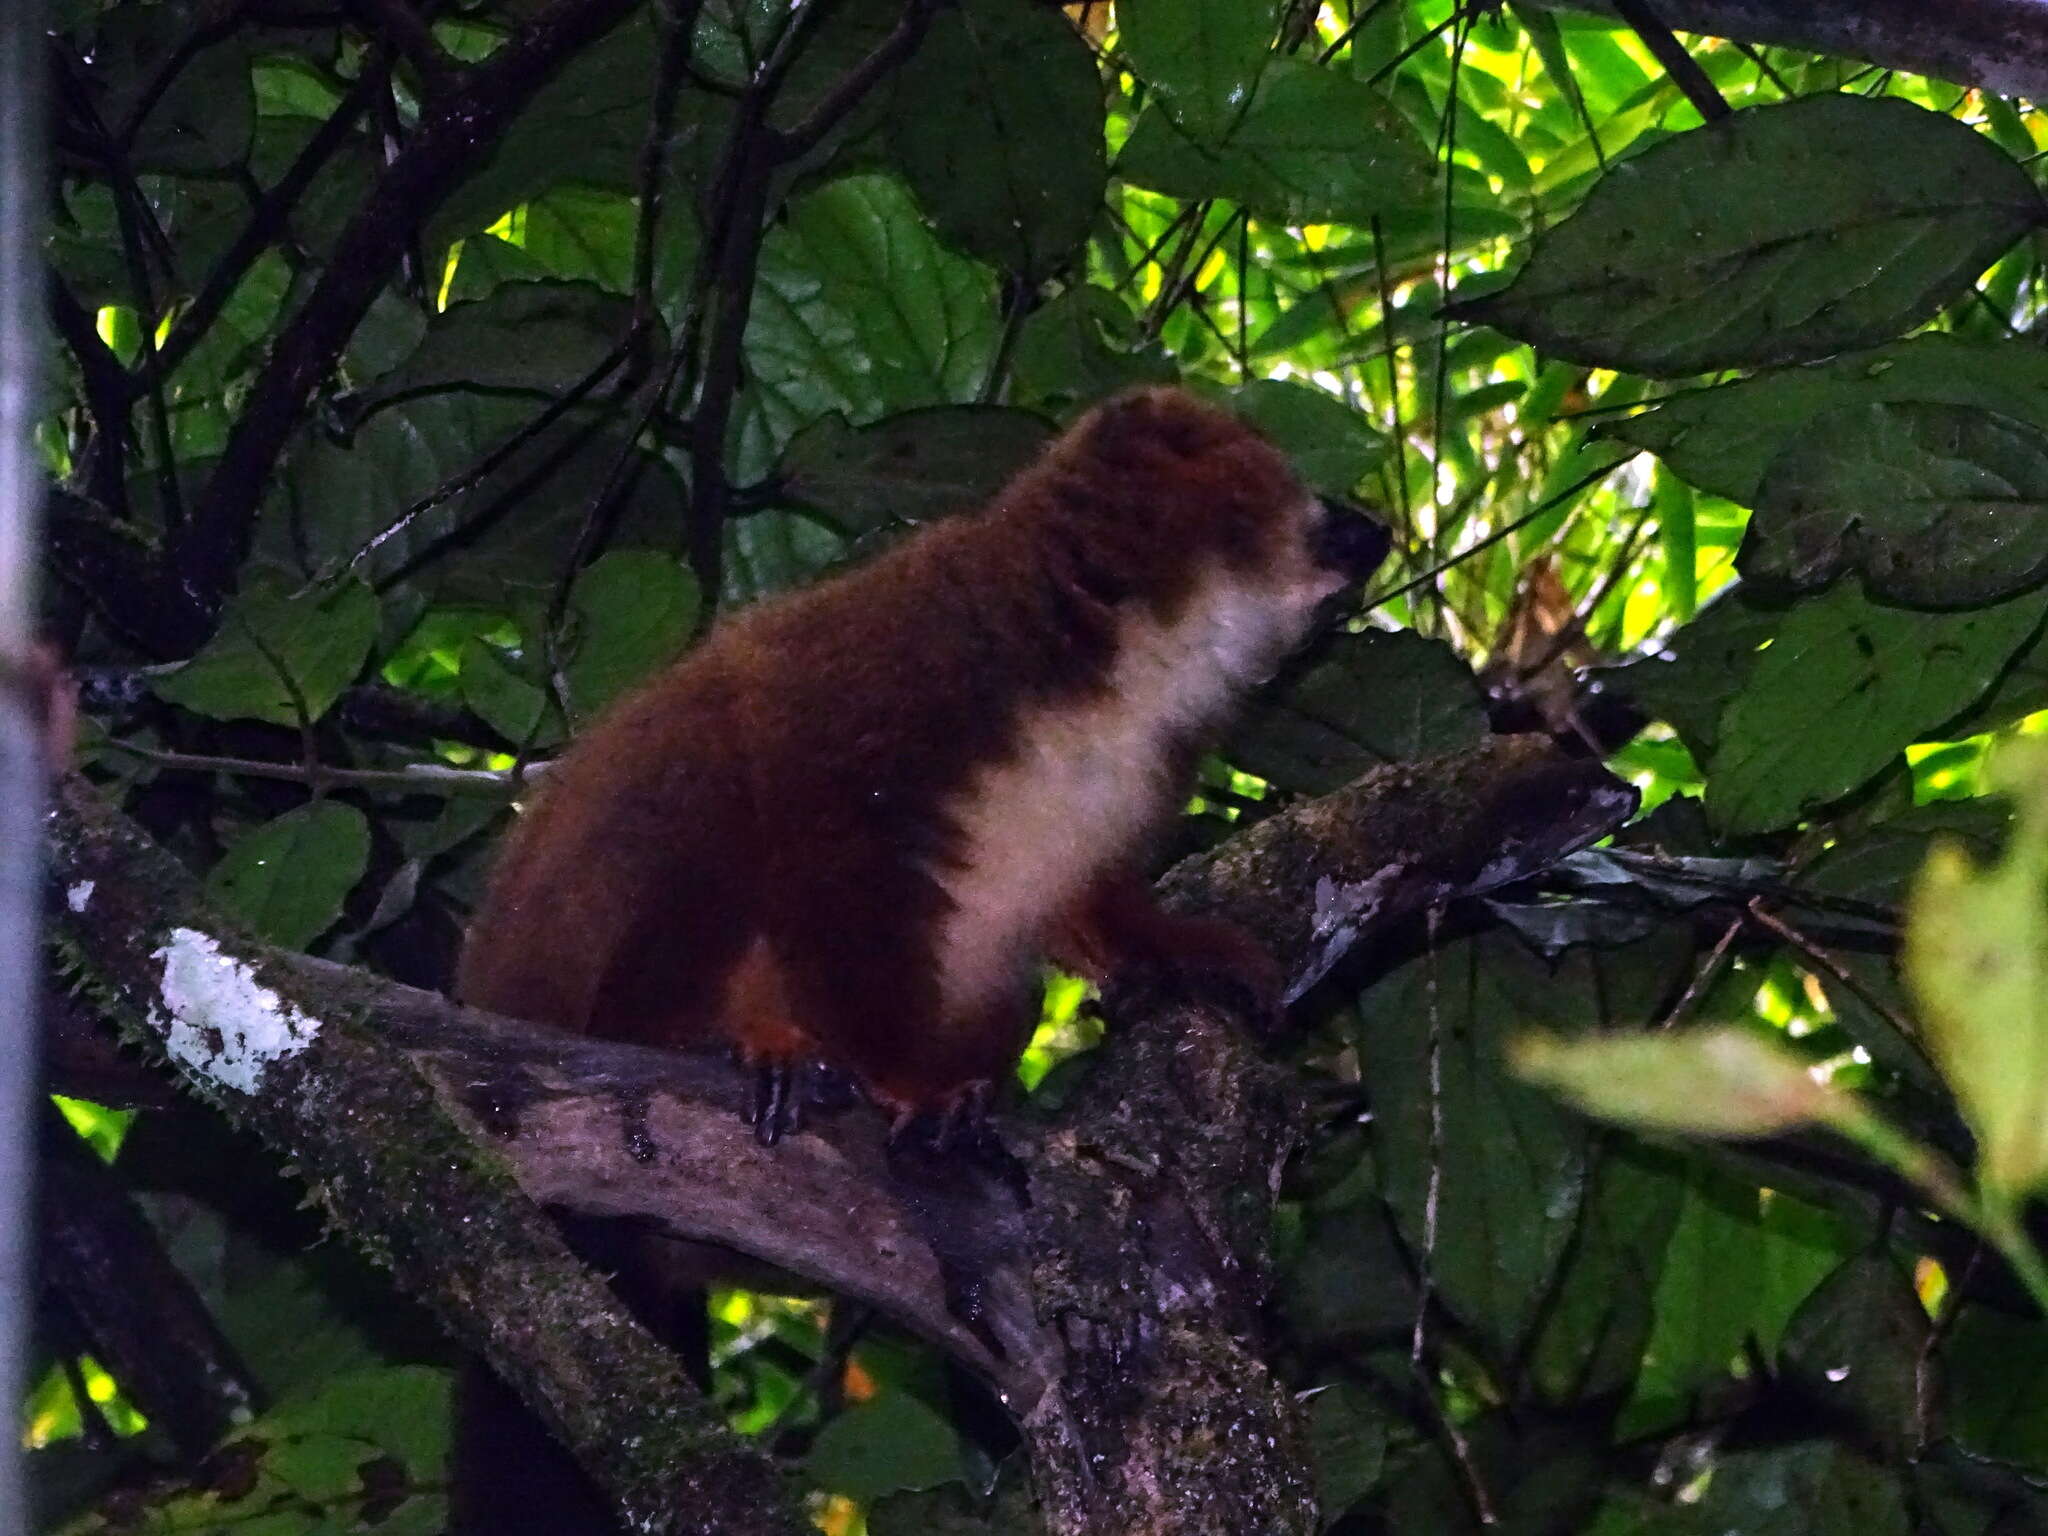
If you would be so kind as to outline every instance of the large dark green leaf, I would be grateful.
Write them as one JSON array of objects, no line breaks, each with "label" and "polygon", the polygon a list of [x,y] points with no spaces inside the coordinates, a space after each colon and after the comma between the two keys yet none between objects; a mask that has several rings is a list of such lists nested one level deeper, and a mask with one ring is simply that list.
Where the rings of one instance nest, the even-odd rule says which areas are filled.
[{"label": "large dark green leaf", "polygon": [[1907,1460],[1919,1441],[1930,1321],[1907,1275],[1890,1254],[1878,1246],[1851,1257],[1813,1291],[1788,1322],[1780,1344],[1780,1369],[1784,1379],[1821,1408],[1831,1422],[1853,1423],[1858,1441],[1882,1447],[1890,1459]]},{"label": "large dark green leaf", "polygon": [[1805,588],[1822,586],[1849,570],[1861,575],[1866,591],[1880,600],[1931,606],[1975,606],[2010,596],[2048,576],[2048,432],[2008,416],[1964,406],[1909,401],[1826,412],[1798,433],[1766,470],[1737,565],[1745,576]]},{"label": "large dark green leaf", "polygon": [[933,237],[903,186],[886,176],[857,176],[829,184],[798,200],[765,241],[745,345],[762,442],[748,447],[767,462],[795,430],[836,410],[858,425],[899,409],[976,399],[992,362],[999,329],[993,280],[986,268],[949,252]]},{"label": "large dark green leaf", "polygon": [[2048,596],[2033,594],[1981,610],[1932,614],[1871,604],[1851,581],[1792,607],[1743,688],[1721,713],[1718,743],[1709,766],[1707,808],[1720,826],[1731,832],[1773,831],[1858,788],[1895,759],[1903,749],[1980,698],[2048,611]]},{"label": "large dark green leaf", "polygon": [[1260,73],[1272,55],[1276,16],[1274,0],[1123,0],[1116,11],[1120,38],[1133,70],[1167,98],[1178,121],[1195,137],[1211,143],[1221,139],[1252,98]]},{"label": "large dark green leaf", "polygon": [[1531,1386],[1543,1399],[1558,1403],[1618,1399],[1636,1378],[1654,1320],[1653,1301],[1686,1192],[1685,1164],[1668,1153],[1610,1138],[1599,1149],[1591,1195],[1584,1204],[1580,1227],[1527,1356]]},{"label": "large dark green leaf", "polygon": [[[202,6],[182,3],[118,7],[103,18],[92,56],[95,83],[105,90],[95,109],[108,129],[117,134],[133,131],[127,147],[130,166],[136,171],[190,173],[227,171],[241,164],[249,151],[256,122],[256,104],[251,82],[251,52],[247,34],[238,30],[180,56],[184,48],[200,40],[208,20]],[[159,93],[156,89],[174,63],[178,66]]]},{"label": "large dark green leaf", "polygon": [[2042,201],[2029,176],[1991,141],[1954,120],[1896,99],[1826,94],[1776,106],[1752,108],[1653,147],[1610,171],[1574,216],[1546,233],[1509,287],[1452,308],[1457,317],[1494,326],[1573,361],[1663,376],[1801,360],[1882,342],[1934,315],[2041,217]]},{"label": "large dark green leaf", "polygon": [[1317,1391],[1308,1408],[1310,1443],[1319,1502],[1326,1522],[1335,1520],[1379,1481],[1386,1460],[1389,1418],[1384,1407],[1368,1392],[1348,1382],[1338,1382]]},{"label": "large dark green leaf", "polygon": [[1652,1527],[1678,1536],[1909,1536],[1914,1531],[1907,1494],[1898,1472],[1865,1459],[1831,1439],[1813,1439],[1765,1448],[1740,1450],[1718,1458],[1703,1495],[1693,1504],[1677,1506],[1671,1524]]},{"label": "large dark green leaf", "polygon": [[610,294],[590,282],[535,281],[501,283],[485,298],[449,306],[430,322],[426,335],[402,366],[378,381],[377,398],[454,386],[551,394],[563,392],[593,371],[627,335],[632,317],[632,301]]},{"label": "large dark green leaf", "polygon": [[[506,610],[523,601],[549,600],[589,511],[622,455],[635,467],[613,536],[615,544],[649,546],[676,541],[684,521],[681,487],[669,465],[579,412],[528,438],[492,473],[474,478],[481,461],[530,429],[536,401],[451,389],[409,398],[377,410],[346,443],[316,438],[287,465],[284,496],[266,507],[258,544],[270,558],[324,571],[354,557],[372,538],[389,533],[358,567],[369,579],[387,581],[401,573],[439,601]],[[447,496],[401,522],[401,515],[439,493]]]},{"label": "large dark green leaf", "polygon": [[289,949],[304,949],[338,918],[344,900],[365,871],[369,852],[369,828],[363,813],[351,805],[329,799],[291,810],[241,837],[208,875],[207,892],[213,900],[267,941]]},{"label": "large dark green leaf", "polygon": [[1220,142],[1204,143],[1177,124],[1162,106],[1143,111],[1114,168],[1126,181],[1183,198],[1226,197],[1279,222],[1368,221],[1376,215],[1424,202],[1431,196],[1429,159],[1404,122],[1383,97],[1350,74],[1298,60],[1277,58],[1266,70],[1251,101]]},{"label": "large dark green leaf", "polygon": [[[639,158],[648,132],[649,110],[663,45],[658,28],[644,11],[572,58],[484,153],[485,165],[456,188],[429,221],[430,247],[489,227],[503,214],[557,187],[579,182],[623,193],[637,191]],[[681,92],[669,144],[670,165],[684,186],[721,136],[729,102],[701,89]]]},{"label": "large dark green leaf", "polygon": [[2048,1405],[2039,1388],[2048,1375],[2048,1327],[2034,1319],[2013,1317],[1979,1305],[1966,1305],[1943,1349],[1957,1439],[1970,1451],[2021,1464],[2037,1473],[2048,1471]]},{"label": "large dark green leaf", "polygon": [[1444,1304],[1504,1359],[1515,1357],[1546,1307],[1547,1289],[1581,1224],[1592,1169],[1594,1129],[1582,1118],[1508,1072],[1501,1057],[1506,1039],[1525,1028],[1567,1033],[1651,1018],[1657,1002],[1683,973],[1690,944],[1662,938],[1599,955],[1577,951],[1553,969],[1504,934],[1456,944],[1405,966],[1367,992],[1359,1004],[1358,1059],[1371,1062],[1375,1154],[1383,1193],[1412,1252],[1421,1253],[1428,1228],[1436,1234],[1431,1269]]},{"label": "large dark green leaf", "polygon": [[1483,698],[1468,666],[1444,643],[1404,631],[1371,630],[1334,637],[1325,655],[1276,693],[1265,697],[1243,717],[1225,751],[1230,760],[1285,789],[1310,794],[1327,793],[1375,766],[1453,751],[1476,744],[1488,730]]},{"label": "large dark green leaf", "polygon": [[805,428],[790,441],[778,471],[782,492],[822,514],[851,534],[867,533],[894,523],[919,523],[981,505],[1036,456],[1051,435],[1048,423],[1035,413],[999,406],[938,406],[894,414],[866,427],[854,428],[836,413]]},{"label": "large dark green leaf", "polygon": [[1001,0],[968,0],[939,14],[922,46],[901,72],[890,122],[889,152],[943,237],[968,252],[1032,281],[1062,267],[1084,239],[1101,206],[1107,178],[1102,76],[1092,51],[1057,10]]},{"label": "large dark green leaf", "polygon": [[1765,470],[1795,436],[1823,412],[1907,401],[1942,403],[1998,412],[2048,432],[2048,352],[2026,341],[1973,342],[1945,333],[1933,333],[1808,367],[1777,370],[1715,388],[1682,394],[1651,410],[1598,428],[1598,434],[1650,450],[1689,483],[1746,505],[1754,505]]},{"label": "large dark green leaf", "polygon": [[363,584],[349,579],[331,587],[299,589],[285,577],[267,572],[249,579],[225,611],[220,629],[190,662],[153,680],[153,691],[171,703],[215,719],[255,719],[283,725],[301,724],[300,705],[307,721],[318,720],[361,669],[378,628],[378,600]]}]

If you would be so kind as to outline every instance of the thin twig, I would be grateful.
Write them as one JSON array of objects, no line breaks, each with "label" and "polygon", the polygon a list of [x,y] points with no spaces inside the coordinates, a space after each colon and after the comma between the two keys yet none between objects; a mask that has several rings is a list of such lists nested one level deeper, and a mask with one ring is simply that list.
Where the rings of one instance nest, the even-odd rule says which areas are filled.
[{"label": "thin twig", "polygon": [[1710,123],[1731,116],[1731,108],[1716,86],[1668,26],[1657,15],[1650,0],[1613,0],[1614,10],[1638,36],[1705,121]]},{"label": "thin twig", "polygon": [[1896,1008],[1873,992],[1829,952],[1807,936],[1767,910],[1760,897],[1754,897],[1744,906],[1746,916],[1781,940],[1857,998],[1924,1054],[1921,1029],[1918,1024],[1898,1012]]},{"label": "thin twig", "polygon": [[[520,787],[511,772],[422,763],[386,770],[336,768],[322,765],[311,771],[304,764],[170,751],[109,737],[96,744],[96,749],[112,749],[169,770],[210,773],[314,785],[316,780],[329,788],[387,792],[512,797]],[[546,761],[526,765],[527,778],[546,770]]]}]

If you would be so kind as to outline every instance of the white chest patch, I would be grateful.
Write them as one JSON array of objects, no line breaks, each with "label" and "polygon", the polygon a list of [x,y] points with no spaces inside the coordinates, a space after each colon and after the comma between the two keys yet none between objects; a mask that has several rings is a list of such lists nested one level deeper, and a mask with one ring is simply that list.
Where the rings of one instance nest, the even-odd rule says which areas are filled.
[{"label": "white chest patch", "polygon": [[1090,701],[1034,711],[1020,723],[1014,754],[979,771],[954,814],[962,836],[959,862],[937,874],[954,905],[941,927],[936,952],[943,1007],[953,1015],[996,1003],[1013,993],[1048,923],[1100,873],[1127,855],[1162,801],[1181,787],[1165,783],[1169,748],[1178,737],[1214,727],[1236,699],[1261,680],[1300,637],[1317,593],[1290,593],[1218,572],[1174,624],[1127,624],[1105,693]]}]

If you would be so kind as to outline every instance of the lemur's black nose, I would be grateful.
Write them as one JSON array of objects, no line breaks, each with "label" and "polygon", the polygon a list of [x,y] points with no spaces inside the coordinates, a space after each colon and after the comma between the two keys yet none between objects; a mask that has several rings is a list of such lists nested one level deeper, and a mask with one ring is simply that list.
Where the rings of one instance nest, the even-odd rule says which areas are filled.
[{"label": "lemur's black nose", "polygon": [[1311,537],[1311,553],[1318,563],[1343,575],[1350,584],[1362,583],[1372,575],[1389,552],[1391,540],[1390,532],[1383,524],[1355,506],[1329,498],[1322,498],[1326,519]]}]

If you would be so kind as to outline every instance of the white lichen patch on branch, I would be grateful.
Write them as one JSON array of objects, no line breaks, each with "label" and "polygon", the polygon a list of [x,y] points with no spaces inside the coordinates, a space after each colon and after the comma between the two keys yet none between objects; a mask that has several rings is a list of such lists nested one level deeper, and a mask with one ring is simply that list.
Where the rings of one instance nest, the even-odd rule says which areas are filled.
[{"label": "white lichen patch on branch", "polygon": [[211,935],[181,926],[153,954],[163,964],[161,997],[170,1018],[163,1030],[166,1048],[175,1060],[204,1079],[245,1094],[256,1094],[269,1067],[309,1047],[317,1035],[321,1022],[289,1004],[272,989],[259,983],[250,965],[224,953]]}]

